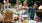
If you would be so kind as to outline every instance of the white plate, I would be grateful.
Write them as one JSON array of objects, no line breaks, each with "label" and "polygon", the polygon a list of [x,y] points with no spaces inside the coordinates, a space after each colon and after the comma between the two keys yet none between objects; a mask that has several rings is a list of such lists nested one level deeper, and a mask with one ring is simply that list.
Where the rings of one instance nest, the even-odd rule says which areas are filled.
[{"label": "white plate", "polygon": [[29,20],[29,23],[35,23],[37,22],[33,20]]}]

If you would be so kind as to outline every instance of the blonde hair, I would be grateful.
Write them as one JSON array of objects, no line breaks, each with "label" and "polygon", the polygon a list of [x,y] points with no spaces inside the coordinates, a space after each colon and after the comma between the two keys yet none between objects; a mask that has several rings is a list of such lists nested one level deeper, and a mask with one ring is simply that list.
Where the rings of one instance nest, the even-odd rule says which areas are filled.
[{"label": "blonde hair", "polygon": [[28,2],[26,1],[23,2],[27,4],[28,7]]},{"label": "blonde hair", "polygon": [[2,21],[3,22],[12,22],[12,21],[13,17],[12,19],[13,15],[13,11],[9,10],[5,10],[3,14]]},{"label": "blonde hair", "polygon": [[21,0],[16,0],[16,3],[20,3],[21,5]]}]

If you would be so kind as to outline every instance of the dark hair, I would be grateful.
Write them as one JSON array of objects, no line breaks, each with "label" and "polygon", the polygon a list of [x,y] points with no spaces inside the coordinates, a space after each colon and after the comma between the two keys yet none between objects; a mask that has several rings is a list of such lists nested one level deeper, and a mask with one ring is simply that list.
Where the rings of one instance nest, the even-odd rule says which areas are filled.
[{"label": "dark hair", "polygon": [[4,0],[6,1],[8,0]]},{"label": "dark hair", "polygon": [[42,6],[42,1],[41,4]]},{"label": "dark hair", "polygon": [[42,18],[42,12],[41,11],[37,11],[36,14],[41,20]]},{"label": "dark hair", "polygon": [[41,3],[38,1],[33,2],[36,3],[38,6],[39,7]]}]

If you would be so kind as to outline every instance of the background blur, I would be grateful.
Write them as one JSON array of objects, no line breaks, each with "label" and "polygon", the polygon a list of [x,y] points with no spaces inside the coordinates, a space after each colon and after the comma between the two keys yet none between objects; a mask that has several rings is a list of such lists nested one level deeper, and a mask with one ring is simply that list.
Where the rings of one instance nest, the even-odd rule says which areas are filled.
[{"label": "background blur", "polygon": [[[33,6],[33,4],[35,1],[39,1],[42,2],[42,0],[28,0],[28,4],[30,5],[27,6]],[[12,6],[13,8],[16,3],[16,0],[10,0],[9,2],[10,2]],[[3,1],[4,0],[0,0],[0,4],[1,2],[3,6],[3,3],[4,5]],[[21,0],[22,5],[24,1],[25,0]]]}]

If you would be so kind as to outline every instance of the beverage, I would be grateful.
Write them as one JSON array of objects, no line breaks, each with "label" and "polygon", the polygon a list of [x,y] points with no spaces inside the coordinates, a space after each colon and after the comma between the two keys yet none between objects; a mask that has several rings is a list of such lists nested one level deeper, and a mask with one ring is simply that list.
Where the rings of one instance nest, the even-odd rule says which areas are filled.
[{"label": "beverage", "polygon": [[26,20],[24,20],[23,23],[28,23],[28,21]]}]

